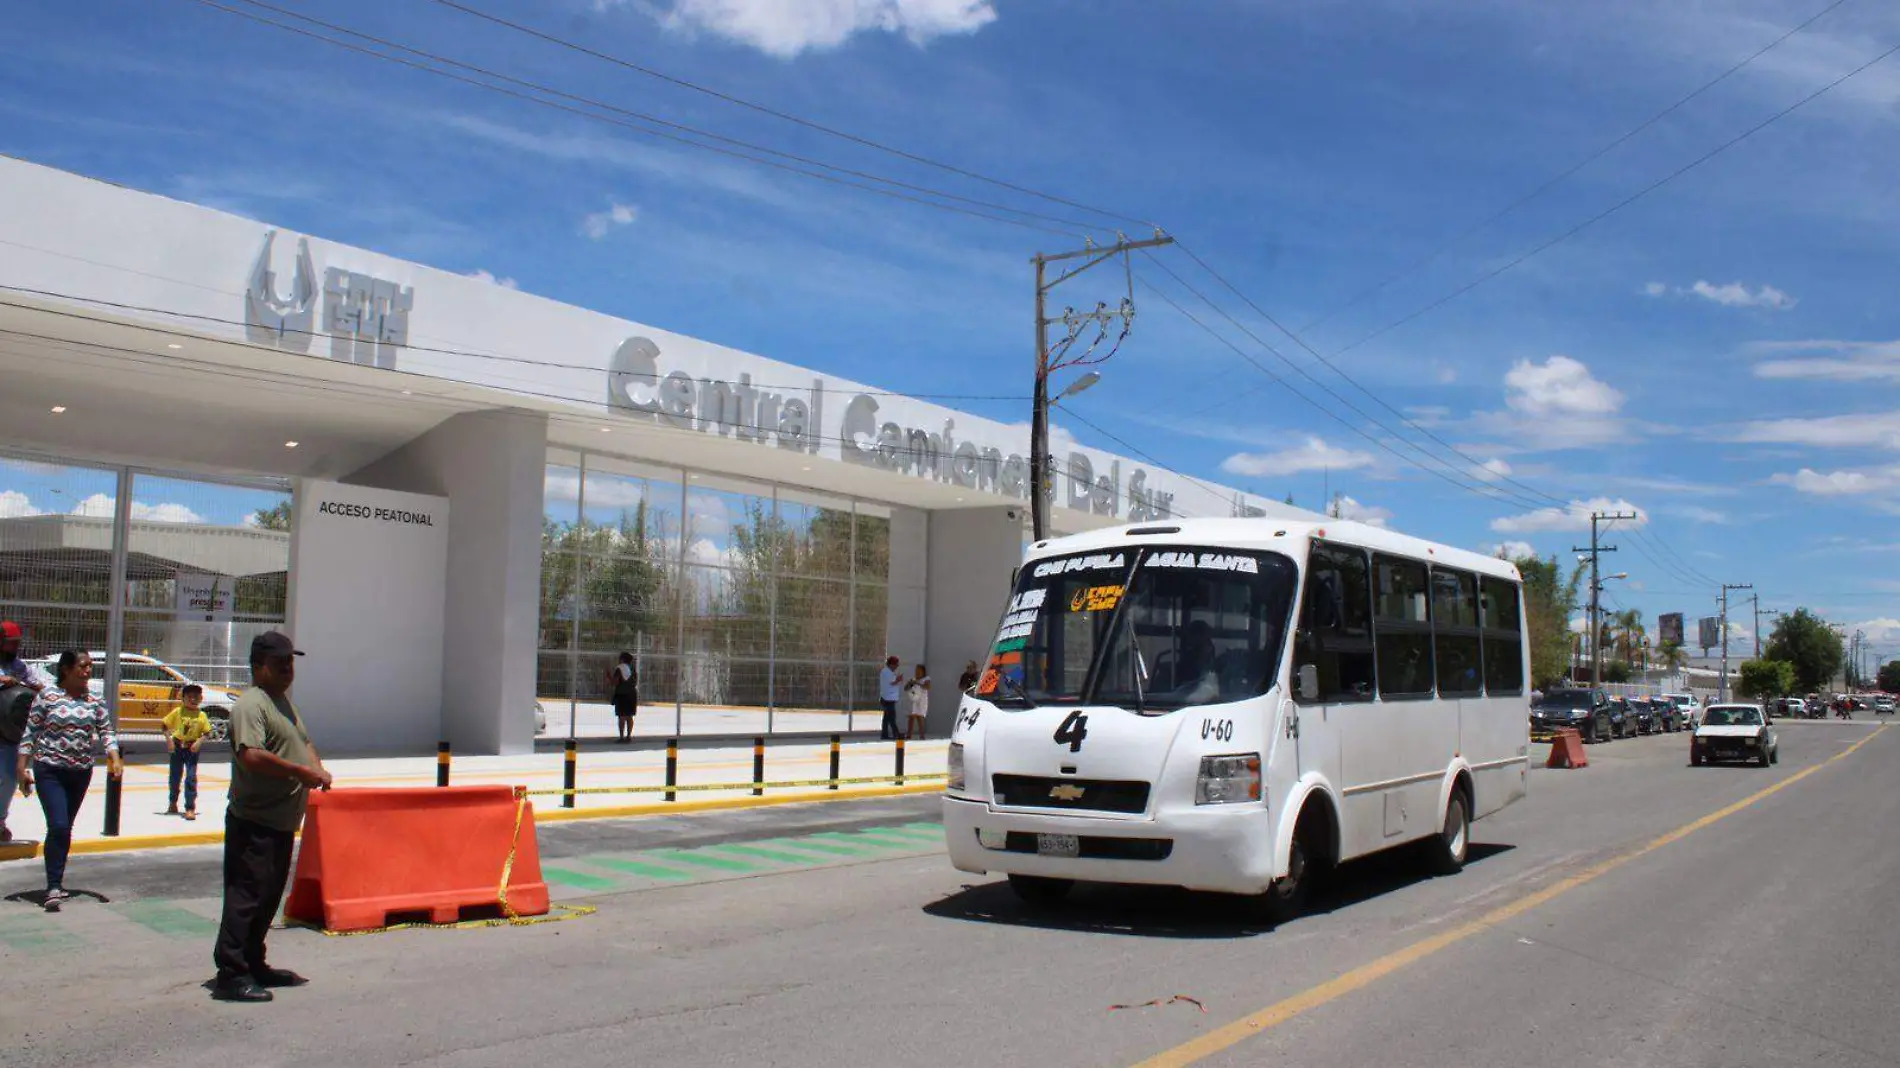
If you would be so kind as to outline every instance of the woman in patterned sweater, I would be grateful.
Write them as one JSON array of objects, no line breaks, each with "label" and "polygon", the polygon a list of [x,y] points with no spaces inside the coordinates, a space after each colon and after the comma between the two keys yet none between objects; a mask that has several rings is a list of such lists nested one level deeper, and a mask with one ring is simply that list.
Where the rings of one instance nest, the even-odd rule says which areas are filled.
[{"label": "woman in patterned sweater", "polygon": [[45,908],[56,911],[67,895],[62,884],[71,841],[73,823],[90,784],[96,756],[102,749],[108,758],[110,775],[122,772],[121,756],[111,717],[103,701],[90,696],[91,661],[88,653],[69,649],[58,657],[55,687],[45,688],[33,705],[20,746],[19,781],[22,796],[29,796],[37,782],[47,830],[44,851],[47,886]]}]

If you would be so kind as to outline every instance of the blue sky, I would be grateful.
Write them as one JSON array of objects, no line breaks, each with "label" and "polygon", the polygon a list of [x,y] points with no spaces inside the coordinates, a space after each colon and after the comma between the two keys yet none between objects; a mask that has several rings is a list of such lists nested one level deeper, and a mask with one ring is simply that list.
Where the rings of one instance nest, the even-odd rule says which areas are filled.
[{"label": "blue sky", "polygon": [[[1900,9],[1872,0],[1848,0],[1732,77],[1516,211],[1445,249],[1447,243],[1825,7],[1831,0],[1708,0],[1702,3],[1325,0],[1159,4],[1122,0],[477,0],[474,6],[717,89],[1008,181],[1159,223],[1379,399],[1359,394],[1173,250],[1158,258],[1383,428],[1296,376],[1323,415],[1139,287],[1137,329],[1075,413],[1176,469],[1316,507],[1335,491],[1358,513],[1440,541],[1565,553],[1580,540],[1591,503],[1641,510],[1639,531],[1615,533],[1618,606],[1706,615],[1719,581],[1755,583],[1769,608],[1813,607],[1900,653],[1900,315],[1890,292],[1900,219],[1900,56],[1873,68],[1614,215],[1432,310],[1376,334],[1541,245],[1900,42]],[[1031,253],[1069,248],[1076,239],[938,212],[724,158],[334,49],[185,0],[77,0],[16,6],[0,51],[0,151],[463,272],[483,271],[523,289],[913,394],[1026,394]],[[889,157],[492,26],[431,1],[280,5],[596,100],[846,166],[1086,222],[1106,220]],[[1143,260],[1137,270],[1277,373],[1294,374]],[[1392,455],[1418,456],[1401,436],[1435,452],[1494,496],[1461,490]],[[1061,293],[1079,305],[1120,298],[1122,276],[1105,269]],[[947,401],[998,419],[1023,420],[1025,399]],[[1086,443],[1127,450],[1072,418],[1061,425]],[[1488,468],[1450,455],[1380,401]]]}]

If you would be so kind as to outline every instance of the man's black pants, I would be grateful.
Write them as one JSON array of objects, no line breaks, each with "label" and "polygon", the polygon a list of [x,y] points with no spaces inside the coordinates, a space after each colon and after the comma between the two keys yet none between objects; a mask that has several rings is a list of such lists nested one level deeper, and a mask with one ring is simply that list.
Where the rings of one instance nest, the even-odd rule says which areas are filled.
[{"label": "man's black pants", "polygon": [[901,733],[897,720],[897,701],[881,701],[883,716],[880,732],[881,739],[888,740],[897,738]]},{"label": "man's black pants", "polygon": [[224,982],[260,972],[266,968],[265,941],[280,905],[291,871],[295,832],[281,831],[235,816],[227,815],[224,845],[224,883],[222,919],[214,952],[218,980]]}]

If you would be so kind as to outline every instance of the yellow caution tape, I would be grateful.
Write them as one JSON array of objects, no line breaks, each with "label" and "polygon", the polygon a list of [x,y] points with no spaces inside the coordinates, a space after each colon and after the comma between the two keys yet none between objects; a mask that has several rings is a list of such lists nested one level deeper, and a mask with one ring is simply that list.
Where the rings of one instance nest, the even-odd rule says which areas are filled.
[{"label": "yellow caution tape", "polygon": [[[842,785],[883,784],[898,781],[898,777],[890,775],[869,777],[759,782],[721,783],[717,784],[635,785],[620,787],[582,788],[569,789],[555,788],[524,791],[530,796],[588,795],[645,792],[649,793],[709,791],[731,791],[770,788],[786,788]],[[901,783],[926,782],[947,780],[947,773],[904,774]]]},{"label": "yellow caution tape", "polygon": [[529,917],[519,915],[507,899],[519,843],[519,837],[528,804],[527,791],[521,787],[515,787],[517,806],[510,847],[501,872],[497,895],[504,915],[499,918],[438,923],[414,921],[355,931],[335,931],[304,921],[286,920],[286,925],[316,930],[330,937],[345,937],[376,934],[407,929],[430,929],[437,930],[527,926],[580,918],[598,912],[596,907],[551,903],[549,914]]}]

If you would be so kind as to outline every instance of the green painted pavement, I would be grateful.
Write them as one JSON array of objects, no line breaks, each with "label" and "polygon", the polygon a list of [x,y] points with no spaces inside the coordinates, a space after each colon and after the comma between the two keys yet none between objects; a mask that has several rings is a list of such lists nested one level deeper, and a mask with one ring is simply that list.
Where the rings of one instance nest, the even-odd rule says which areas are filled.
[{"label": "green painted pavement", "polygon": [[108,906],[109,909],[161,935],[184,940],[211,939],[220,927],[217,922],[167,901],[159,900],[139,900]]},{"label": "green painted pavement", "polygon": [[799,854],[748,844],[726,844],[707,848],[718,852],[753,857],[786,864],[810,865],[820,863],[828,858],[806,854]]},{"label": "green painted pavement", "polygon": [[654,859],[664,862],[676,863],[728,872],[753,872],[759,870],[759,865],[752,862],[705,854],[698,850],[657,850],[646,854]]},{"label": "green painted pavement", "polygon": [[72,953],[82,945],[82,939],[53,925],[55,921],[43,914],[36,916],[0,917],[0,945],[4,945],[8,950],[34,956]]},{"label": "green painted pavement", "polygon": [[543,866],[543,878],[582,890],[608,890],[618,885],[615,880],[573,871],[568,869]]},{"label": "green painted pavement", "polygon": [[614,857],[583,857],[585,862],[594,866],[654,879],[671,880],[685,880],[693,877],[690,873],[643,862]]}]

